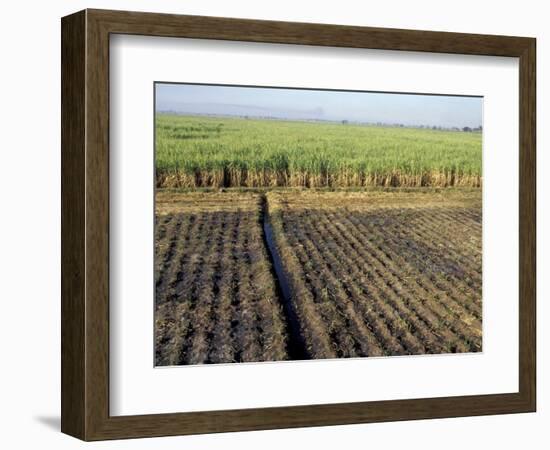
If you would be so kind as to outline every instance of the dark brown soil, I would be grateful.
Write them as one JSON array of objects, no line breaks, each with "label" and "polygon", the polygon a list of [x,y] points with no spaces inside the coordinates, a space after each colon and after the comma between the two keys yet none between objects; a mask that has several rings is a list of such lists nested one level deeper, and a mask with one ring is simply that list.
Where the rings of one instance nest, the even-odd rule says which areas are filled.
[{"label": "dark brown soil", "polygon": [[264,244],[260,216],[259,196],[249,196],[236,207],[226,204],[217,209],[212,207],[202,208],[199,198],[188,194],[183,201],[174,203],[174,213],[166,213],[167,205],[163,205],[162,214],[157,214],[156,237],[156,365],[171,365],[284,360],[288,358],[286,347],[286,328],[267,251]]},{"label": "dark brown soil", "polygon": [[354,194],[348,201],[336,192],[322,195],[269,194],[270,219],[292,292],[292,301],[298,313],[309,352],[313,358],[350,357],[460,352],[479,352],[482,347],[481,213],[480,202],[474,194],[450,203],[427,197],[422,201],[399,201],[395,196],[386,208],[380,201],[365,194]]},{"label": "dark brown soil", "polygon": [[482,315],[481,190],[446,191],[432,192],[271,192],[265,194],[248,192],[157,192],[155,261],[156,267],[156,365],[174,365],[376,356],[477,352],[482,350]]}]

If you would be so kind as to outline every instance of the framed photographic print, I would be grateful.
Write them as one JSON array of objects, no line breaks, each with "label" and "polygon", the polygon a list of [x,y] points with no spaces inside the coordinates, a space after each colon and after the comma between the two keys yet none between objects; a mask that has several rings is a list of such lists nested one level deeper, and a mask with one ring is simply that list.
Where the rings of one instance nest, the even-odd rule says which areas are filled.
[{"label": "framed photographic print", "polygon": [[62,18],[62,431],[85,440],[94,440],[525,412],[536,411],[535,278],[535,39],[527,38],[97,10],[87,10]]}]

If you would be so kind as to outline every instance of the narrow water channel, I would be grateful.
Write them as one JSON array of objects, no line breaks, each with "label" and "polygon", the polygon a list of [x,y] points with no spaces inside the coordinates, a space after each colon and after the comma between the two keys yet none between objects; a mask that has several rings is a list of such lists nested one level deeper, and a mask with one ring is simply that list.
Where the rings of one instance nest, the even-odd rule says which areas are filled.
[{"label": "narrow water channel", "polygon": [[264,242],[271,262],[273,274],[276,283],[278,296],[282,304],[287,326],[288,340],[288,352],[290,360],[304,360],[311,359],[304,340],[300,330],[300,324],[293,304],[291,298],[291,290],[275,241],[272,228],[267,212],[266,198],[263,195],[262,202],[262,211],[261,218],[263,226],[263,232]]}]

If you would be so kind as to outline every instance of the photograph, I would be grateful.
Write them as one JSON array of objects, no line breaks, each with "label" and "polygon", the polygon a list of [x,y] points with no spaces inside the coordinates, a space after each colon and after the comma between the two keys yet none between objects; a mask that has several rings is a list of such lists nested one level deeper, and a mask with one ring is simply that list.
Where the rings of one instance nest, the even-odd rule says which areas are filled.
[{"label": "photograph", "polygon": [[[9,336],[26,337],[28,328],[50,337],[52,352],[35,352],[55,364],[52,390],[39,380],[37,395],[15,395],[15,409],[34,411],[39,424],[55,420],[61,433],[85,441],[140,442],[159,436],[172,447],[191,435],[262,436],[285,436],[285,429],[334,436],[333,442],[364,442],[362,435],[341,437],[338,429],[379,434],[377,444],[388,444],[387,427],[407,427],[391,434],[410,447],[412,431],[425,448],[427,434],[439,449],[442,439],[421,425],[430,419],[446,425],[440,436],[459,436],[467,420],[489,441],[542,436],[537,371],[541,364],[537,322],[537,270],[542,252],[537,250],[539,187],[537,72],[540,67],[540,38],[550,34],[541,14],[524,13],[539,20],[532,30],[518,8],[495,24],[493,9],[476,12],[477,26],[470,11],[430,19],[423,9],[386,7],[382,15],[338,5],[325,15],[294,3],[291,14],[266,15],[248,7],[204,10],[137,11],[90,8],[41,14],[61,32],[50,38],[53,50],[33,59],[29,48],[49,41],[41,38],[19,53],[30,82],[12,92],[18,108],[5,108],[27,130],[17,111],[42,113],[29,137],[53,136],[49,145],[29,145],[20,132],[14,133],[23,165],[42,157],[36,188],[18,179],[10,185],[27,188],[31,201],[13,200],[29,212],[28,220],[5,221],[24,230],[24,241],[6,233],[25,269],[11,296],[28,295],[29,263],[49,269],[44,278],[57,289],[61,308],[43,303],[43,282],[36,297],[51,317],[38,314],[36,324],[14,320]],[[17,343],[8,361],[30,360],[29,375],[43,367]],[[57,262],[35,264],[39,246],[57,247]],[[37,225],[37,207],[60,215],[50,229]],[[57,206],[35,200],[49,185],[56,189]],[[528,433],[500,433],[511,420],[529,427]],[[53,62],[44,79],[33,68],[44,59]],[[58,230],[57,240],[40,237],[39,230]],[[40,97],[56,103],[50,108],[34,107]],[[34,252],[21,251],[21,244],[34,237],[41,243],[26,246]],[[31,104],[20,99],[31,87],[36,91]],[[29,436],[27,419],[14,434]],[[61,159],[43,152],[60,146]],[[45,85],[55,82],[61,98]],[[44,323],[58,328],[55,334],[44,329]],[[5,317],[29,317],[27,311]]]},{"label": "photograph", "polygon": [[294,87],[244,86],[170,82],[154,82],[155,163],[154,260],[154,367],[169,366],[427,355],[446,355],[482,352],[482,200],[483,96],[341,90]]}]

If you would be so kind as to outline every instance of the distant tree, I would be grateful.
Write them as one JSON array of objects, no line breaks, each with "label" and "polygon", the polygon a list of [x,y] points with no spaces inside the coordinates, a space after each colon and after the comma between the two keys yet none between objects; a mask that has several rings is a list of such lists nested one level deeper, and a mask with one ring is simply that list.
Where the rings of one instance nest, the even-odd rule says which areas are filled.
[{"label": "distant tree", "polygon": [[432,130],[437,130],[437,127],[434,125],[432,128]]},{"label": "distant tree", "polygon": [[466,132],[471,132],[472,130],[470,127],[466,126],[464,128],[463,126],[463,131]]},{"label": "distant tree", "polygon": [[344,125],[346,125],[350,122],[347,120],[342,120],[342,122],[340,122]]}]

